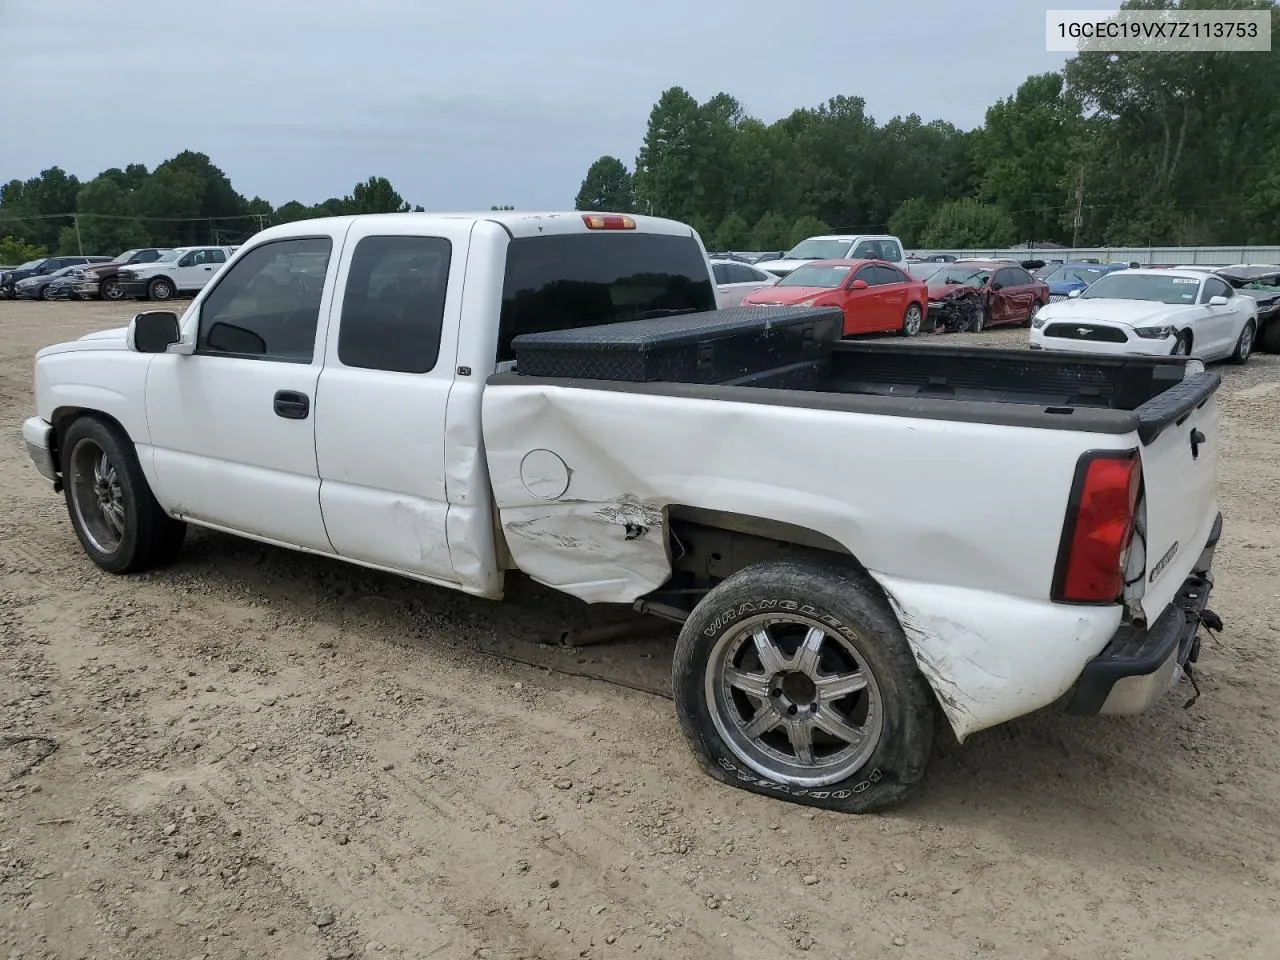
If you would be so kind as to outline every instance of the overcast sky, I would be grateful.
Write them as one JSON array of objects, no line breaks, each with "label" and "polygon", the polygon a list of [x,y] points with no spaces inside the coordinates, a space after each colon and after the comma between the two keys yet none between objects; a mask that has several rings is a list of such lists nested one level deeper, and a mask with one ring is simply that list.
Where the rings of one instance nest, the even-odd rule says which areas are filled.
[{"label": "overcast sky", "polygon": [[632,167],[652,106],[663,89],[679,83],[701,101],[722,90],[736,96],[751,114],[769,121],[840,94],[863,96],[877,121],[913,112],[968,128],[980,124],[987,105],[1012,93],[1027,75],[1061,67],[1066,55],[1045,53],[1045,8],[1106,7],[1106,2],[1003,0],[811,0],[801,3],[755,0],[649,0],[625,5],[602,0],[207,0],[201,3],[143,0],[0,0],[0,183],[56,164],[86,180],[105,168],[143,161],[149,168],[185,148],[206,152],[245,196],[260,195],[278,205],[295,198],[309,204],[349,192],[354,183],[375,174],[388,177],[407,200],[434,209],[462,209],[509,203],[524,209],[570,207],[588,165],[601,154],[613,154]]}]

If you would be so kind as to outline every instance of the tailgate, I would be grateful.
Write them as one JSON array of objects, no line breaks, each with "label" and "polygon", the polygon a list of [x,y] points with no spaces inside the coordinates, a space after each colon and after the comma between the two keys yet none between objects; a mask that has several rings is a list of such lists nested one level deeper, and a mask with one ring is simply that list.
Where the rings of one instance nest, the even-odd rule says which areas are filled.
[{"label": "tailgate", "polygon": [[1195,566],[1215,520],[1219,447],[1217,391],[1222,379],[1217,373],[1195,372],[1139,408],[1145,523],[1146,565],[1141,606],[1149,621],[1154,621],[1171,601]]}]

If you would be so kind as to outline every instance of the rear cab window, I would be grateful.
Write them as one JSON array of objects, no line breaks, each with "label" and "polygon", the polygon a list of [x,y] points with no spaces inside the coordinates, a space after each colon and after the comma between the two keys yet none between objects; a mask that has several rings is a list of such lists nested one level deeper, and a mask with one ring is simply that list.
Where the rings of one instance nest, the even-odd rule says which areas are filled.
[{"label": "rear cab window", "polygon": [[631,321],[651,317],[716,310],[716,294],[701,248],[692,235],[616,232],[515,238],[508,247],[496,362],[514,361],[513,339],[518,335]]}]

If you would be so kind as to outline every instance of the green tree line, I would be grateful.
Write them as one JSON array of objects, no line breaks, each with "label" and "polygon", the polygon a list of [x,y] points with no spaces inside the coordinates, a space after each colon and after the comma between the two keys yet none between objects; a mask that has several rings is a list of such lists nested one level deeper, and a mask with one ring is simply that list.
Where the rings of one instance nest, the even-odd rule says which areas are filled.
[{"label": "green tree line", "polygon": [[987,108],[983,125],[970,131],[913,114],[877,124],[860,96],[837,96],[768,124],[748,115],[737,99],[723,92],[701,103],[679,86],[664,91],[654,106],[632,172],[618,157],[601,157],[588,169],[577,198],[577,208],[651,213],[692,223],[713,249],[780,249],[825,230],[893,232],[909,247],[956,248],[1049,242],[1091,246],[1257,244],[1280,243],[1280,35],[1275,0],[1126,0],[1125,9],[1265,9],[1272,13],[1272,53],[1080,52],[1059,71],[1031,76],[1010,95]]},{"label": "green tree line", "polygon": [[292,201],[277,208],[258,196],[248,199],[236,191],[225,174],[203,153],[185,151],[149,170],[140,164],[110,169],[83,183],[56,165],[27,180],[14,179],[0,186],[0,262],[13,263],[51,253],[111,254],[137,246],[175,246],[206,243],[238,243],[264,226],[321,216],[423,210],[407,203],[385,177],[374,177],[355,185],[349,194],[312,205]]}]

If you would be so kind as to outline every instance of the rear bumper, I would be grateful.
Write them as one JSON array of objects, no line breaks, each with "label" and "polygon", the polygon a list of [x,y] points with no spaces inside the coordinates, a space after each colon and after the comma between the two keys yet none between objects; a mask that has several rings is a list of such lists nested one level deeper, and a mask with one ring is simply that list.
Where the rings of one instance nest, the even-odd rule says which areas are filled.
[{"label": "rear bumper", "polygon": [[23,424],[22,432],[28,455],[38,472],[48,480],[57,483],[58,475],[52,452],[52,437],[53,429],[50,423],[39,417],[28,418]]},{"label": "rear bumper", "polygon": [[1132,714],[1144,711],[1161,699],[1183,676],[1187,664],[1197,662],[1200,646],[1198,634],[1213,587],[1210,569],[1214,552],[1221,534],[1222,519],[1219,513],[1195,568],[1164,612],[1149,627],[1122,625],[1102,652],[1087,663],[1078,680],[1067,708],[1072,714]]}]

